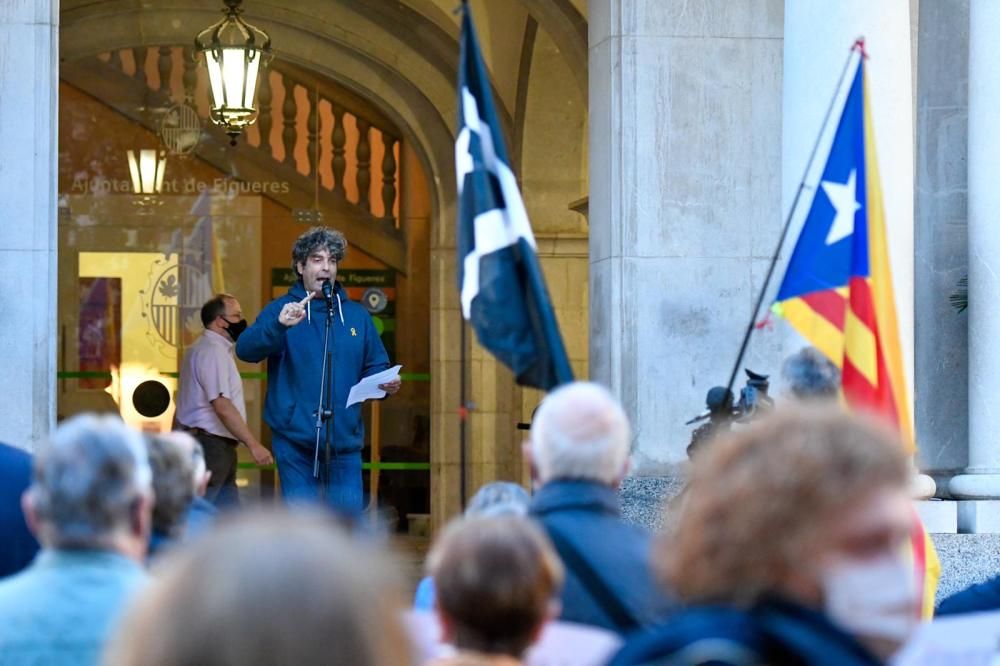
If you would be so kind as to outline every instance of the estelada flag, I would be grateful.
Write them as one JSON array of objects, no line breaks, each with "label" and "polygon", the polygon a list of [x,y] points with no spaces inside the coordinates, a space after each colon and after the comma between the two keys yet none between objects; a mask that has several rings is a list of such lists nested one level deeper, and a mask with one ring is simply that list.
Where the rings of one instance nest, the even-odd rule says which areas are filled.
[{"label": "estelada flag", "polygon": [[[914,451],[914,439],[906,388],[889,259],[883,204],[865,70],[863,43],[854,45],[860,56],[822,175],[781,285],[773,309],[841,369],[843,398],[849,408],[878,414],[897,427],[910,454]],[[917,518],[910,550],[919,572],[924,593],[925,614],[931,614],[940,566],[932,543]]]}]

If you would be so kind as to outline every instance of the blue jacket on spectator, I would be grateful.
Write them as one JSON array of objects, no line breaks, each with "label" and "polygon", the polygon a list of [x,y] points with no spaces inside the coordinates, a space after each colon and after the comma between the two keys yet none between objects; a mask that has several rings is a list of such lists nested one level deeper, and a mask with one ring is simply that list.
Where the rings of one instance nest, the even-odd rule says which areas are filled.
[{"label": "blue jacket on spectator", "polygon": [[[652,537],[647,531],[622,519],[618,494],[615,489],[596,482],[581,480],[553,480],[542,486],[533,497],[529,512],[552,538],[554,532],[571,545],[602,578],[605,586],[619,601],[640,626],[651,624],[662,619],[674,606],[653,576],[650,567]],[[561,620],[596,626],[620,633],[624,633],[635,627],[620,627],[602,604],[581,580],[581,575],[562,557],[567,570],[562,596]]]},{"label": "blue jacket on spectator", "polygon": [[92,550],[61,550],[45,549],[27,569],[0,582],[0,664],[45,664],[49,666],[87,666],[100,664],[103,650],[127,604],[146,582],[146,574],[138,564],[115,552]]},{"label": "blue jacket on spectator", "polygon": [[834,625],[821,613],[784,599],[770,599],[759,603],[748,611],[729,607],[695,607],[678,613],[666,624],[652,628],[631,637],[609,666],[627,666],[655,663],[697,664],[707,666],[756,666],[760,664],[779,664],[787,666],[878,666],[882,662],[851,636]]},{"label": "blue jacket on spectator", "polygon": [[14,574],[23,569],[32,561],[39,549],[39,544],[28,529],[21,506],[21,496],[31,483],[32,473],[32,457],[27,453],[14,447],[0,443],[0,533],[2,537],[3,545],[0,549],[0,578]]},{"label": "blue jacket on spectator", "polygon": [[217,507],[203,497],[196,496],[189,507],[187,514],[187,523],[185,535],[186,539],[196,538],[208,532],[217,518],[218,512]]},{"label": "blue jacket on spectator", "polygon": [[974,585],[947,598],[942,601],[935,613],[936,616],[952,615],[964,613],[979,612],[1000,610],[1000,575],[979,584]]}]

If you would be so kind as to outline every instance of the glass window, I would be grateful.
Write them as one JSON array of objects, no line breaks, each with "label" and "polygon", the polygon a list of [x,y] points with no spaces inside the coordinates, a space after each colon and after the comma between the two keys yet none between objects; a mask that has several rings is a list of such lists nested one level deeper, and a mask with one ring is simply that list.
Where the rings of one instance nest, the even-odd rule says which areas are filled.
[{"label": "glass window", "polygon": [[[427,187],[417,160],[408,157],[400,133],[375,106],[309,70],[276,60],[258,90],[260,117],[233,148],[226,136],[208,123],[208,75],[183,46],[126,48],[61,64],[59,162],[59,418],[83,411],[114,411],[142,431],[166,431],[173,426],[179,359],[201,333],[200,306],[216,293],[233,293],[251,323],[268,301],[285,292],[295,277],[289,265],[293,240],[312,224],[325,223],[344,231],[352,247],[339,272],[348,294],[369,309],[393,362],[404,364],[404,390],[390,401],[367,406],[366,485],[375,491],[383,514],[405,529],[407,514],[429,511],[429,225],[424,218],[407,227],[407,211],[426,207]],[[270,437],[261,417],[266,387],[266,364],[240,364],[249,426],[268,445]],[[273,469],[260,469],[241,446],[240,484],[250,497],[272,495],[277,481]],[[401,186],[403,169],[412,169],[405,192]]]}]

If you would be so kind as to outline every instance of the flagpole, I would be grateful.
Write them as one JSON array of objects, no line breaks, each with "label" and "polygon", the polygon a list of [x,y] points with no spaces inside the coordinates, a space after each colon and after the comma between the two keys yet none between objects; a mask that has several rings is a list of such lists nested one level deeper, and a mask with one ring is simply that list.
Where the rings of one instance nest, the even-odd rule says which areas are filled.
[{"label": "flagpole", "polygon": [[[467,369],[467,323],[460,308],[459,312],[460,326],[460,404],[458,409],[460,434],[459,440],[460,452],[460,507],[463,514],[466,507],[467,479],[467,436],[468,412],[467,381],[466,377]],[[461,4],[452,12],[455,14],[468,12],[468,0],[462,0]]]},{"label": "flagpole", "polygon": [[466,470],[468,406],[466,373],[467,369],[467,324],[460,309],[459,313],[460,323],[460,404],[458,412],[459,416],[460,436],[460,506],[463,514],[466,506],[466,490],[467,474]]},{"label": "flagpole", "polygon": [[731,372],[726,389],[731,392],[744,357],[762,305],[788,233],[795,213],[820,144],[824,135],[847,73],[856,52],[860,54],[862,58],[866,57],[863,37],[859,37],[852,46],[839,78],[810,154],[805,168],[788,213],[774,253],[743,338],[738,355]]}]

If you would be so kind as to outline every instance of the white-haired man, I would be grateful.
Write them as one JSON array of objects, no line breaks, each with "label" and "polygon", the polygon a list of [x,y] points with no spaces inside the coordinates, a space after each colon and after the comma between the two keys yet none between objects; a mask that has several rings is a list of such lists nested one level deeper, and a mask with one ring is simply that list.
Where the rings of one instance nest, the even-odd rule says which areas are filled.
[{"label": "white-haired man", "polygon": [[622,520],[617,489],[628,470],[631,429],[623,409],[605,388],[593,383],[577,382],[559,388],[545,398],[532,421],[529,451],[533,472],[540,487],[532,500],[530,513],[548,533],[567,570],[562,596],[562,620],[598,626],[623,634],[662,618],[672,607],[654,582],[649,565],[651,536],[640,528]]},{"label": "white-haired man", "polygon": [[35,456],[33,482],[22,498],[27,522],[44,548],[29,568],[0,582],[0,664],[98,664],[103,646],[125,604],[147,578],[141,566],[147,551],[153,502],[150,468],[143,437],[112,416],[81,415],[64,422]]}]

